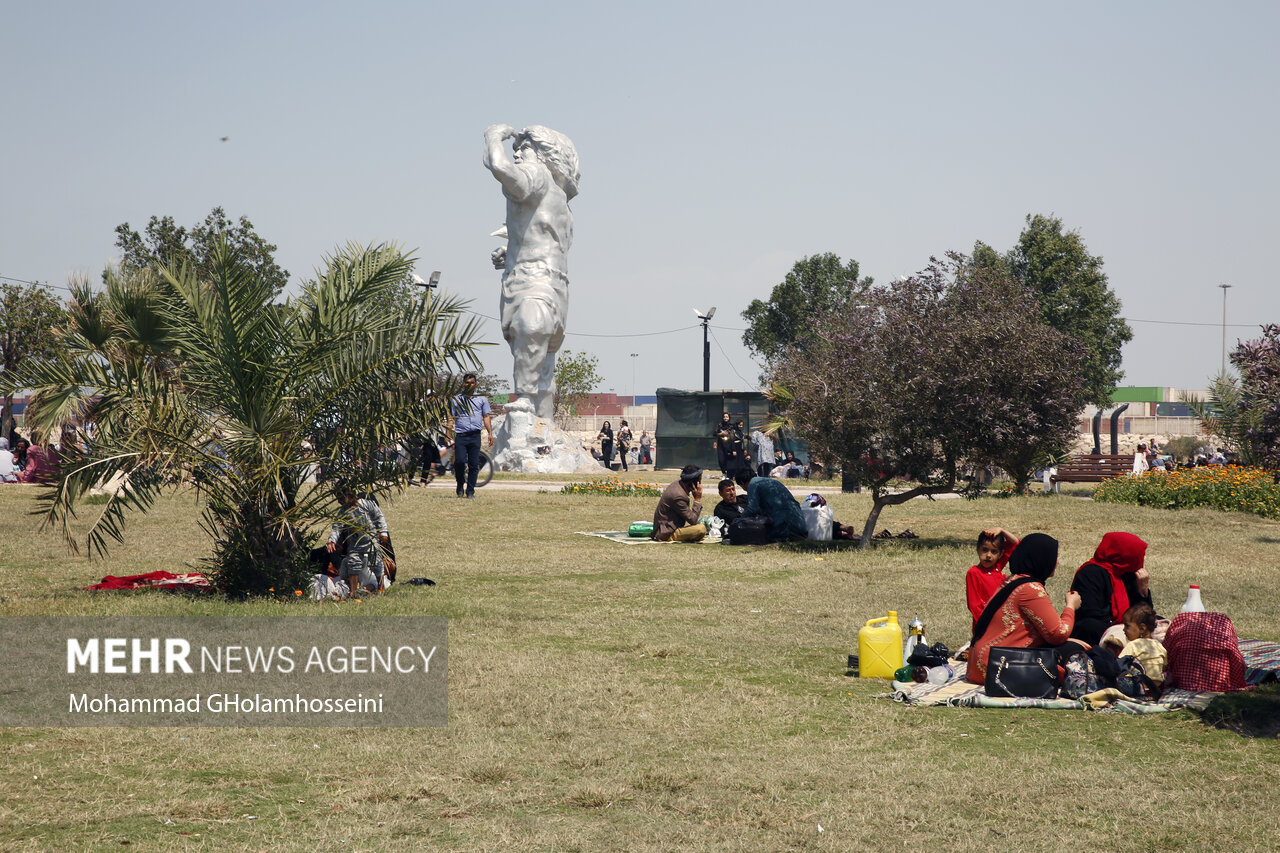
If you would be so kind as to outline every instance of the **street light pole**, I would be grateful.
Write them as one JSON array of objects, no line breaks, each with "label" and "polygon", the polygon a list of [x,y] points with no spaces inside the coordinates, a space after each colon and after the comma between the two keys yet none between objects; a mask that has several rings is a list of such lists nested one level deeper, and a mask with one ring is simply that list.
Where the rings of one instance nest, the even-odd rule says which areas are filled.
[{"label": "street light pole", "polygon": [[420,287],[424,289],[424,299],[429,303],[431,291],[438,288],[441,275],[441,272],[437,270],[432,272],[429,280],[425,280],[419,275],[416,272],[412,274],[412,283],[416,286]]},{"label": "street light pole", "polygon": [[635,405],[636,387],[636,363],[635,359],[640,355],[637,353],[630,353],[630,358],[632,359],[633,371],[633,380],[631,388],[632,392],[633,405]]},{"label": "street light pole", "polygon": [[1222,361],[1221,372],[1224,376],[1226,372],[1226,342],[1227,338],[1226,327],[1226,315],[1227,291],[1232,285],[1224,283],[1217,286],[1222,289],[1223,295],[1222,336]]},{"label": "street light pole", "polygon": [[710,371],[709,321],[715,314],[716,309],[713,305],[705,314],[695,309],[695,313],[701,321],[704,335],[704,364],[703,387],[703,392],[709,392],[710,388],[710,380],[709,382]]}]

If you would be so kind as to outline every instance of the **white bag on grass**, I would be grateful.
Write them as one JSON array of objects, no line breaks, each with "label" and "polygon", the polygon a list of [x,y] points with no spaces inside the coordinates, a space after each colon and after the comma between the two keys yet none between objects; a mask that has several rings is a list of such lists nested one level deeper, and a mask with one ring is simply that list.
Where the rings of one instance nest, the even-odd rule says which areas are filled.
[{"label": "white bag on grass", "polygon": [[802,505],[802,510],[807,530],[806,539],[814,541],[828,541],[832,539],[832,530],[834,518],[833,510],[829,504],[814,507]]}]

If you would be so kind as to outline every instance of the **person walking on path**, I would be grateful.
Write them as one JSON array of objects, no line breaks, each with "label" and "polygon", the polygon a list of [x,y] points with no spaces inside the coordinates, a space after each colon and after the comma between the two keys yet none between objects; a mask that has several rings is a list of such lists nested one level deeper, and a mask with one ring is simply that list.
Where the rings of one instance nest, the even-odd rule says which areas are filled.
[{"label": "person walking on path", "polygon": [[632,432],[626,420],[622,420],[616,435],[616,442],[622,469],[624,471],[628,471],[628,463],[627,456],[629,452],[633,437]]},{"label": "person walking on path", "polygon": [[604,467],[608,469],[612,470],[612,462],[614,447],[614,432],[609,421],[605,420],[597,438],[601,443],[601,456]]},{"label": "person walking on path", "polygon": [[647,430],[643,430],[639,440],[639,449],[640,451],[639,464],[653,464],[652,453],[652,437],[648,434]]},{"label": "person walking on path", "polygon": [[491,406],[487,396],[475,394],[478,382],[475,373],[469,372],[463,375],[464,392],[453,399],[451,406],[452,427],[455,440],[454,468],[458,498],[474,498],[477,479],[480,466],[481,440],[481,430],[486,431],[489,446],[493,446],[494,440],[491,422]]}]

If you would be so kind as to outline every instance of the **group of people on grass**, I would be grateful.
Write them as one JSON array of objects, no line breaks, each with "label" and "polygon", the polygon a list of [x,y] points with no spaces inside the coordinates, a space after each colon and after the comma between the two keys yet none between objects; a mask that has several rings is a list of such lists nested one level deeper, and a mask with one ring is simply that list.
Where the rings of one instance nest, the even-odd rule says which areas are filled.
[{"label": "group of people on grass", "polygon": [[627,422],[624,418],[615,433],[610,421],[605,420],[596,438],[600,445],[599,450],[591,448],[592,455],[606,468],[612,469],[613,460],[616,453],[623,471],[629,470],[629,464],[644,465],[653,465],[654,438],[644,429],[637,440]]},{"label": "group of people on grass", "polygon": [[1202,446],[1197,448],[1194,455],[1185,457],[1180,461],[1172,455],[1162,453],[1153,443],[1139,443],[1134,455],[1132,473],[1138,475],[1151,471],[1160,471],[1167,472],[1182,469],[1212,466],[1221,466],[1235,463],[1234,454],[1225,453],[1222,449]]},{"label": "group of people on grass", "polygon": [[[1060,613],[1052,604],[1044,585],[1058,566],[1058,541],[1044,533],[1032,533],[1021,539],[999,527],[981,531],[976,542],[978,561],[966,574],[966,600],[974,623],[966,676],[971,682],[983,684],[992,647],[1052,647],[1063,672],[1070,657],[1094,646],[1109,650],[1119,658],[1129,654],[1139,660],[1149,678],[1157,685],[1163,682],[1167,655],[1160,641],[1169,622],[1156,616],[1145,566],[1146,542],[1130,532],[1107,532],[1091,557],[1076,572]],[[728,525],[743,517],[765,516],[772,542],[806,539],[808,531],[800,505],[781,481],[752,475],[740,468],[737,479],[725,478],[719,485],[721,499],[713,514]],[[654,511],[652,538],[659,541],[689,542],[704,539],[702,469],[688,464],[677,480],[665,488]],[[853,531],[834,523],[836,539]]]},{"label": "group of people on grass", "polygon": [[[760,517],[767,519],[768,538],[773,542],[799,541],[809,538],[809,529],[800,504],[782,481],[766,476],[755,476],[747,469],[737,468],[734,478],[723,478],[718,485],[720,500],[712,514],[722,521],[726,529],[739,519]],[[678,479],[665,488],[655,509],[651,537],[657,541],[698,542],[708,534],[708,527],[702,521],[703,469],[693,465],[686,465]],[[853,529],[832,521],[832,539],[855,539]]]},{"label": "group of people on grass", "polygon": [[966,599],[974,624],[966,675],[970,682],[984,684],[991,650],[995,647],[1053,647],[1061,672],[1071,656],[1096,645],[1120,656],[1132,655],[1141,662],[1148,677],[1158,685],[1163,683],[1167,654],[1160,642],[1168,622],[1157,617],[1149,588],[1149,574],[1144,566],[1147,542],[1129,532],[1108,532],[1102,539],[1091,558],[1077,569],[1060,613],[1051,602],[1044,585],[1057,569],[1059,542],[1044,533],[1032,533],[1020,540],[1000,527],[983,530],[977,538],[978,563],[969,569],[966,578]]},{"label": "group of people on grass", "polygon": [[58,462],[58,454],[55,448],[33,443],[13,432],[12,439],[0,436],[0,484],[22,483],[29,484],[47,483],[57,478]]}]

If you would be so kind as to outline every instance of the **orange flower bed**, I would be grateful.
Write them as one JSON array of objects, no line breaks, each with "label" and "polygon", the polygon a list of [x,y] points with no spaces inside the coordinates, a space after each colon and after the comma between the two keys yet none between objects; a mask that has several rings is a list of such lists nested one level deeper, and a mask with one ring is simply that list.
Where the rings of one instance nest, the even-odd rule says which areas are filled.
[{"label": "orange flower bed", "polygon": [[1095,500],[1172,509],[1207,507],[1228,511],[1246,512],[1280,520],[1280,488],[1271,472],[1261,468],[1232,466],[1208,466],[1165,473],[1155,470],[1136,476],[1123,476],[1102,482],[1093,494]]},{"label": "orange flower bed", "polygon": [[641,496],[656,497],[661,495],[661,489],[657,483],[648,483],[636,480],[622,481],[620,477],[614,476],[607,476],[588,481],[584,483],[571,483],[561,488],[561,494],[574,494],[597,495],[616,497],[626,497]]}]

